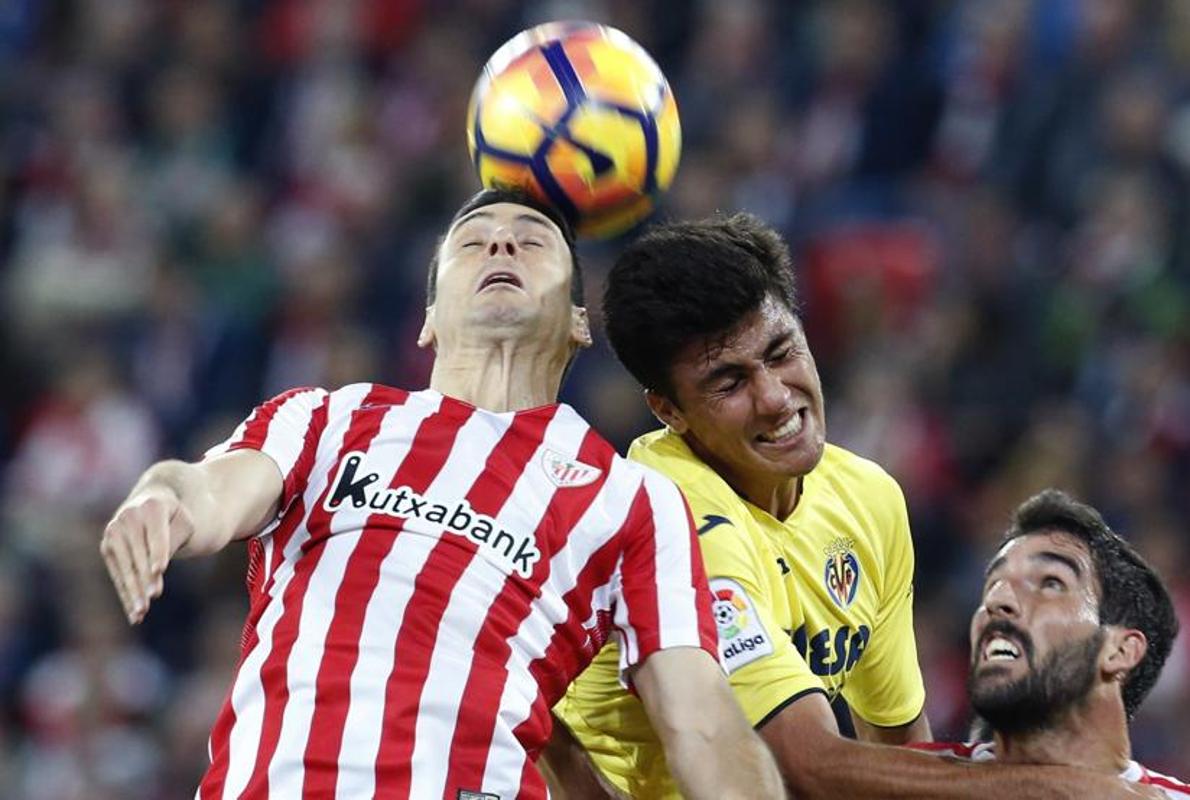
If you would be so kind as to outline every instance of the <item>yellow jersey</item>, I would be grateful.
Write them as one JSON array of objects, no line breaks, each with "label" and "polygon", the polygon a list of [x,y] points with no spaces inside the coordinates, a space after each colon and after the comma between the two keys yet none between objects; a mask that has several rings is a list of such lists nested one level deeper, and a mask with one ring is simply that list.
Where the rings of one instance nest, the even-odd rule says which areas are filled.
[{"label": "yellow jersey", "polygon": [[[924,689],[916,652],[912,618],[914,555],[903,494],[896,481],[876,464],[828,443],[821,461],[803,480],[802,494],[792,515],[780,521],[738,496],[722,478],[690,451],[681,436],[662,430],[638,438],[628,456],[665,474],[683,489],[700,532],[699,540],[713,595],[721,659],[737,698],[751,723],[758,727],[805,693],[821,690],[831,700],[841,693],[854,713],[871,724],[887,727],[905,725],[922,713]],[[641,702],[620,685],[617,648],[613,640],[596,657],[555,708],[609,778],[634,798],[680,798]]]}]

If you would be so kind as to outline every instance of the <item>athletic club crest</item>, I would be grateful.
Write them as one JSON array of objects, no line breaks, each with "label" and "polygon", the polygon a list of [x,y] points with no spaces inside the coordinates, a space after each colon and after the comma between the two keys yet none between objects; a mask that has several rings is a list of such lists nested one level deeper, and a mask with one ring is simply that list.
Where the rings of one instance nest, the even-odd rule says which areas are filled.
[{"label": "athletic club crest", "polygon": [[570,488],[588,485],[596,480],[601,474],[603,470],[574,459],[568,458],[555,451],[547,449],[542,455],[542,467],[549,478],[558,488]]},{"label": "athletic club crest", "polygon": [[836,539],[826,550],[826,560],[824,576],[824,583],[831,598],[840,608],[848,608],[855,598],[861,578],[860,566],[854,551],[854,544],[853,540]]}]

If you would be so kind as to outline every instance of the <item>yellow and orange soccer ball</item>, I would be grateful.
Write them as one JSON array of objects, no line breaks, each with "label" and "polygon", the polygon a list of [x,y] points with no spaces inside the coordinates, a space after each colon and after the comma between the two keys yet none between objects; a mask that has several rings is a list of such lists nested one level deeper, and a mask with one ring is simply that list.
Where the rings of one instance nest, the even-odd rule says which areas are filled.
[{"label": "yellow and orange soccer ball", "polygon": [[468,146],[483,186],[521,186],[573,219],[579,236],[601,239],[626,231],[649,215],[674,178],[681,149],[680,124],[675,100],[664,75],[646,51],[620,30],[588,22],[552,22],[526,30],[505,43],[487,62],[472,94],[467,121]]}]

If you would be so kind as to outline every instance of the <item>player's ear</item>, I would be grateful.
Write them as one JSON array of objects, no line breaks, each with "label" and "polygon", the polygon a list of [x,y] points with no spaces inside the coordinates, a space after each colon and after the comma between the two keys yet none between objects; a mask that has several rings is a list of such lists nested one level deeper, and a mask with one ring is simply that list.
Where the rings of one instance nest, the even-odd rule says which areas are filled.
[{"label": "player's ear", "polygon": [[436,347],[436,333],[434,327],[434,319],[435,305],[430,305],[426,309],[424,322],[417,339],[417,346],[421,349]]},{"label": "player's ear", "polygon": [[683,415],[680,408],[668,398],[657,392],[646,390],[645,395],[646,402],[652,412],[657,419],[671,430],[680,435],[684,434],[688,429],[688,424]]},{"label": "player's ear", "polygon": [[588,348],[592,343],[587,308],[580,306],[572,305],[570,332],[571,343],[577,348]]},{"label": "player's ear", "polygon": [[1139,630],[1108,625],[1104,645],[1101,654],[1101,670],[1115,680],[1124,680],[1143,659],[1147,651],[1148,644],[1144,633]]}]

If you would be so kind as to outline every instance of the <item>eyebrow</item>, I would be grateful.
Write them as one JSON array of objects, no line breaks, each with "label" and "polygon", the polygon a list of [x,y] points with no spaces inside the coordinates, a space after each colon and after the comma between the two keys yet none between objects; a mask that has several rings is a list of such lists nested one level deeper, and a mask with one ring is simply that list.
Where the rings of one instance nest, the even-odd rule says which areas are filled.
[{"label": "eyebrow", "polygon": [[[741,373],[747,371],[744,366],[732,363],[719,364],[697,382],[700,389],[708,388],[725,376],[735,373]],[[769,359],[775,351],[792,342],[794,338],[793,333],[789,331],[784,331],[773,336],[763,351],[762,358]]]},{"label": "eyebrow", "polygon": [[1066,566],[1073,572],[1076,577],[1082,577],[1082,570],[1076,560],[1063,554],[1053,551],[1042,551],[1031,556],[1031,560],[1062,564]]},{"label": "eyebrow", "polygon": [[[490,219],[494,216],[492,213],[481,208],[469,213],[456,222],[452,228],[452,232],[458,229],[471,220],[483,218]],[[517,221],[529,222],[542,227],[552,232],[553,226],[543,218],[537,215],[528,213],[522,213],[513,218]]]},{"label": "eyebrow", "polygon": [[[1054,551],[1043,551],[1029,556],[1030,561],[1039,561],[1062,564],[1071,570],[1076,577],[1082,578],[1082,569],[1075,559]],[[994,559],[988,566],[984,574],[985,580],[1006,561],[1006,556],[1002,555]]]}]

